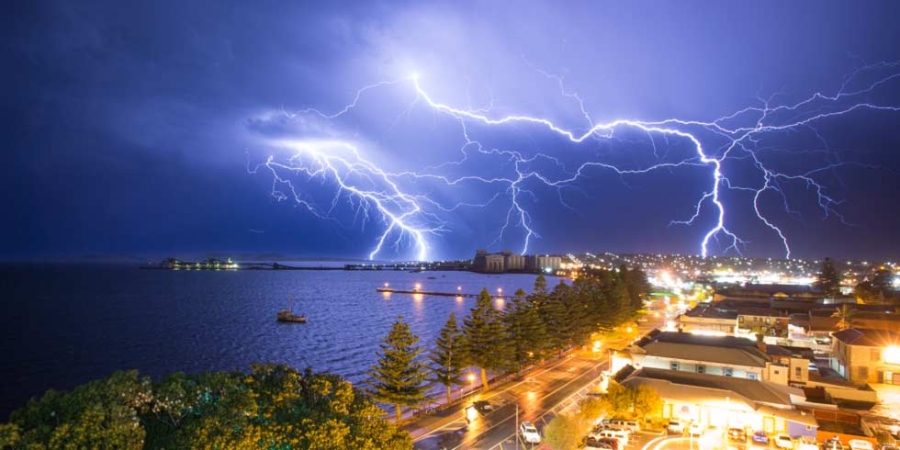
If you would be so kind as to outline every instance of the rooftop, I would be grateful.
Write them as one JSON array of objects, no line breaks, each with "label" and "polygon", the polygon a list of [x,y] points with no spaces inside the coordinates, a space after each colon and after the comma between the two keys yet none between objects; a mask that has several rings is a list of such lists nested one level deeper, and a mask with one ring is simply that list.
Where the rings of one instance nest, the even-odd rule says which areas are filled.
[{"label": "rooftop", "polygon": [[[696,395],[712,397],[720,401],[724,394],[720,391],[728,391],[738,395],[746,402],[752,402],[785,407],[792,407],[791,395],[803,397],[803,391],[799,389],[780,385],[771,382],[732,377],[650,368],[644,367],[631,374],[622,384],[636,383],[650,384],[663,389],[659,394],[665,397],[664,392],[675,396],[680,389],[683,393],[686,387],[695,388],[689,391]],[[651,382],[645,380],[657,380]]]},{"label": "rooftop", "polygon": [[900,333],[888,331],[880,330],[849,328],[838,332],[832,333],[832,336],[836,339],[847,344],[858,346],[881,347],[896,346],[900,346]]}]

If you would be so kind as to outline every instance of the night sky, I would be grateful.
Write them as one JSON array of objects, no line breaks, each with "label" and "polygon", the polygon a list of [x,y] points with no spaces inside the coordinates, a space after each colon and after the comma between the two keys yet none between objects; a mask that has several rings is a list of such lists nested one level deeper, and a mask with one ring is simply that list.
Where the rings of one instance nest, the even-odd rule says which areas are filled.
[{"label": "night sky", "polygon": [[[89,255],[157,257],[224,254],[368,258],[386,236],[376,259],[464,258],[481,248],[534,252],[646,252],[700,254],[703,237],[716,226],[718,211],[709,194],[717,185],[727,230],[744,240],[736,249],[749,256],[792,257],[895,258],[900,254],[900,108],[900,59],[900,3],[892,1],[848,2],[609,2],[217,2],[154,1],[14,2],[6,5],[2,20],[2,134],[5,146],[0,185],[3,213],[0,259],[82,258]],[[605,128],[577,143],[540,122],[485,123],[512,115],[539,118],[578,136],[597,125],[625,118],[645,125]],[[708,254],[738,254],[724,229],[708,241]],[[683,135],[644,129],[652,122],[680,119],[659,126]],[[710,160],[703,162],[688,135],[697,138]],[[715,184],[713,159],[720,163],[723,179]],[[748,108],[756,108],[720,122],[713,121]],[[672,224],[696,215],[693,225]]]}]

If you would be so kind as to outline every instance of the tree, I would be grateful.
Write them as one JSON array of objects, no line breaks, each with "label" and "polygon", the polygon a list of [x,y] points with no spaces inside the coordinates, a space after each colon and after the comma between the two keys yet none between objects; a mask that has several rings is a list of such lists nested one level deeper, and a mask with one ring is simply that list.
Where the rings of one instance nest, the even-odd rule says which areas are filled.
[{"label": "tree", "polygon": [[633,410],[635,417],[647,419],[648,417],[661,416],[663,407],[663,401],[658,392],[650,386],[643,385],[639,385],[630,389],[632,398]]},{"label": "tree", "polygon": [[840,319],[837,325],[839,329],[844,329],[851,328],[852,326],[853,319],[856,313],[856,311],[852,304],[848,303],[843,303],[840,307],[836,309],[832,317],[836,317]]},{"label": "tree", "polygon": [[466,366],[465,361],[465,344],[463,340],[463,335],[457,324],[455,315],[452,311],[447,321],[442,329],[429,358],[432,363],[430,380],[445,386],[446,390],[447,404],[451,402],[452,386],[462,384],[463,371]]},{"label": "tree", "polygon": [[377,401],[395,405],[396,421],[399,425],[402,417],[401,406],[416,406],[423,401],[425,397],[426,388],[424,384],[427,374],[423,363],[417,360],[423,350],[416,345],[420,339],[410,331],[409,325],[404,322],[401,315],[394,323],[390,332],[382,341],[377,364],[371,367],[369,373],[373,396]]},{"label": "tree", "polygon": [[578,447],[583,437],[589,430],[589,423],[583,420],[580,415],[568,413],[563,413],[555,416],[547,425],[543,431],[545,440],[555,449],[573,449]]},{"label": "tree", "polygon": [[815,283],[815,287],[824,294],[827,298],[836,298],[840,293],[840,278],[832,260],[826,257],[823,263],[821,270]]},{"label": "tree", "polygon": [[515,292],[512,302],[506,308],[503,318],[511,348],[511,367],[515,370],[521,370],[523,366],[542,357],[547,344],[547,333],[534,305],[528,301],[525,292],[520,289]]},{"label": "tree", "polygon": [[594,397],[587,397],[580,402],[580,412],[583,420],[587,421],[589,423],[593,423],[603,416],[607,415],[609,411],[609,403],[600,398]]},{"label": "tree", "polygon": [[492,307],[492,298],[486,289],[482,289],[476,302],[475,307],[470,310],[470,314],[466,317],[462,328],[466,344],[466,352],[469,362],[480,368],[482,384],[485,391],[489,389],[487,370],[502,370],[508,366],[508,342],[504,337],[504,329],[500,314]]},{"label": "tree", "polygon": [[358,448],[405,449],[413,447],[409,434],[379,416],[384,413],[366,392],[356,389],[338,375],[301,373],[289,366],[266,364],[252,366],[251,373],[223,372],[169,375],[156,384],[134,372],[118,372],[107,378],[76,387],[70,393],[51,391],[11,414],[9,424],[0,424],[0,448],[26,448],[35,450],[49,448],[140,448],[329,449]]}]

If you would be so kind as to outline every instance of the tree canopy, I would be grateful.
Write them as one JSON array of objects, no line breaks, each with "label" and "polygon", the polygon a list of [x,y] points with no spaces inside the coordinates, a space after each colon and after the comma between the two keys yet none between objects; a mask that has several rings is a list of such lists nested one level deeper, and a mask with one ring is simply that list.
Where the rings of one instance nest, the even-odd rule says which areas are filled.
[{"label": "tree canopy", "polygon": [[156,383],[134,371],[113,373],[110,377],[77,387],[70,392],[49,391],[41,398],[32,399],[26,406],[11,413],[9,424],[0,424],[0,448],[39,450],[92,448],[103,449],[179,448],[258,449],[341,449],[345,448],[400,449],[410,448],[412,443],[408,434],[382,418],[382,411],[366,392],[356,389],[347,381],[336,375],[303,373],[284,365],[253,365],[251,372],[219,372],[188,375],[180,373],[173,374]]},{"label": "tree canopy", "polygon": [[827,257],[823,261],[821,270],[818,275],[817,280],[814,285],[819,290],[827,297],[834,298],[840,294],[840,277],[832,259]]}]

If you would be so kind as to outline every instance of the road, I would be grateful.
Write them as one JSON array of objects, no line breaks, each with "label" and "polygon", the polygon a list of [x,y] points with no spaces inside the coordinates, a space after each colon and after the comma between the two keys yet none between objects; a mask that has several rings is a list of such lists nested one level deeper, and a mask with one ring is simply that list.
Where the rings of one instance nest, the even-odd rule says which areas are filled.
[{"label": "road", "polygon": [[[598,383],[603,372],[608,369],[608,355],[606,350],[596,353],[583,350],[573,352],[565,358],[533,371],[522,380],[502,385],[489,392],[475,396],[468,402],[487,401],[495,407],[485,414],[477,413],[467,420],[465,412],[457,409],[433,428],[415,438],[414,448],[421,450],[444,449],[550,449],[548,444],[535,445],[525,444],[517,434],[517,423],[528,420],[541,429],[559,413],[568,409],[574,411],[579,403]],[[648,316],[649,320],[634,330],[633,336],[638,337],[655,328],[664,326],[666,318],[664,314],[653,317],[654,308]],[[625,449],[640,449],[648,442],[660,436],[637,433]],[[604,342],[605,348],[620,348],[629,344],[628,339],[618,342]]]}]

